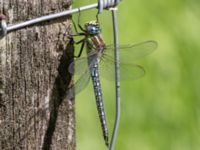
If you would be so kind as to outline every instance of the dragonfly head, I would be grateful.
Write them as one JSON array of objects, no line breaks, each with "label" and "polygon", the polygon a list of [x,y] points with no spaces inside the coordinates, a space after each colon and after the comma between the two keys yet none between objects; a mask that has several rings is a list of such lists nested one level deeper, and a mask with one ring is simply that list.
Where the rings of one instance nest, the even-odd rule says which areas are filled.
[{"label": "dragonfly head", "polygon": [[92,35],[99,34],[101,31],[99,24],[97,21],[91,21],[85,24],[85,28],[88,33]]}]

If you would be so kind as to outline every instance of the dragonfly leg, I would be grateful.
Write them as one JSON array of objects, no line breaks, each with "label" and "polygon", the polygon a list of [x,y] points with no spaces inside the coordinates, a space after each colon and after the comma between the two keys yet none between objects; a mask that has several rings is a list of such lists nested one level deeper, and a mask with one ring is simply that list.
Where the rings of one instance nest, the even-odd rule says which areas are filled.
[{"label": "dragonfly leg", "polygon": [[64,34],[64,36],[68,36],[66,37],[71,38],[75,36],[85,36],[85,33],[83,32],[78,32],[77,28],[73,19],[72,18],[72,22],[76,33],[74,34],[66,34],[67,32],[67,28]]},{"label": "dragonfly leg", "polygon": [[[72,37],[75,36],[85,36],[85,30],[81,27],[80,22],[80,11],[79,9],[78,23],[79,28],[84,32],[79,33],[76,26],[74,21],[72,20],[76,33],[74,34],[69,35]],[[77,42],[74,43],[76,44],[78,44],[82,43],[79,53],[77,56],[73,56],[76,58],[79,58],[81,56],[85,43],[85,38],[83,38],[83,39]]]},{"label": "dragonfly leg", "polygon": [[66,34],[67,28],[64,34],[64,36],[69,37],[67,38],[71,38],[75,36],[85,36],[85,33],[83,32],[78,32],[76,25],[73,19],[72,18],[72,22],[76,33],[74,34]]},{"label": "dragonfly leg", "polygon": [[76,36],[85,36],[85,33],[74,33],[76,34],[72,34],[68,35],[71,37]]},{"label": "dragonfly leg", "polygon": [[77,44],[84,43],[85,42],[85,38],[84,38],[79,41],[75,43]]},{"label": "dragonfly leg", "polygon": [[[64,32],[64,37],[62,38],[66,37],[70,39],[71,39],[75,36],[85,36],[85,34],[84,33],[80,33],[70,34],[65,34]],[[77,44],[77,43],[76,42],[76,44]]]},{"label": "dragonfly leg", "polygon": [[99,16],[98,12],[96,15],[96,20],[98,24],[99,22],[98,14]]},{"label": "dragonfly leg", "polygon": [[75,23],[73,19],[72,20],[72,21],[74,28],[76,32],[77,34],[78,32],[78,31]]},{"label": "dragonfly leg", "polygon": [[81,56],[85,43],[85,39],[83,39],[76,43],[77,44],[83,43],[82,44],[79,52],[80,53],[76,56],[73,57],[78,58]]},{"label": "dragonfly leg", "polygon": [[81,30],[84,32],[86,32],[86,30],[81,26],[80,21],[80,19],[81,13],[79,8],[78,22],[78,26],[80,29]]}]

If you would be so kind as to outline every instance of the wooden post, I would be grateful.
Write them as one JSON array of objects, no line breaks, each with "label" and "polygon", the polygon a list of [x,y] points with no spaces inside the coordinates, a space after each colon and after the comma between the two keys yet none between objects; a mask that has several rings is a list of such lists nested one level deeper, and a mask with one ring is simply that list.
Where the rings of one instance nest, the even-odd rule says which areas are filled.
[{"label": "wooden post", "polygon": [[[75,150],[75,122],[74,101],[66,98],[67,89],[71,83],[71,77],[68,71],[68,66],[73,60],[73,46],[71,41],[65,36],[71,32],[71,17],[66,17],[55,20],[42,23],[10,33],[0,41],[0,149],[5,150],[17,149],[38,150],[42,149],[45,150]],[[16,1],[0,0],[0,13],[7,16],[7,24],[13,24],[52,13],[59,12],[70,8],[71,0],[24,0]]]}]

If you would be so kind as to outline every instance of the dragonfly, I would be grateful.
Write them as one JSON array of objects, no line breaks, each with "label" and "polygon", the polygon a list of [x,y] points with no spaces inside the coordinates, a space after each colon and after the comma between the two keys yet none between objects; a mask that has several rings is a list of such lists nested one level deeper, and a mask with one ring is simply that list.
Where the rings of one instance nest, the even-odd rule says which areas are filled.
[{"label": "dragonfly", "polygon": [[[68,71],[73,75],[78,75],[79,77],[77,81],[75,82],[74,86],[75,90],[75,94],[77,94],[83,90],[88,84],[91,78],[92,79],[95,96],[97,108],[98,113],[101,125],[103,135],[105,143],[107,147],[109,146],[108,127],[107,126],[106,115],[104,107],[102,90],[100,81],[99,77],[99,73],[105,78],[110,80],[114,80],[114,66],[115,62],[114,55],[114,45],[106,45],[106,44],[101,33],[100,23],[96,20],[85,23],[84,27],[78,24],[82,32],[76,34],[79,36],[84,36],[84,38],[80,40],[77,44],[81,44],[81,48],[77,57],[69,66]],[[120,60],[120,73],[121,71],[120,80],[133,80],[139,78],[145,74],[143,67],[134,63],[134,61],[140,58],[153,52],[157,47],[157,42],[152,40],[134,44],[120,45],[118,46],[119,50]],[[81,57],[84,47],[86,47],[86,51],[87,55],[85,57]]]}]

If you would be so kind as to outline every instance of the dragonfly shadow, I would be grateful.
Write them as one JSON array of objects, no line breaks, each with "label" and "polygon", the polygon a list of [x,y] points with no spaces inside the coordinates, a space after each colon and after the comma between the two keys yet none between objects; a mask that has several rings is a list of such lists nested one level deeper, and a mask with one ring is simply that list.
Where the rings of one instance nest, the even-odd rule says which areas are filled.
[{"label": "dragonfly shadow", "polygon": [[[68,73],[68,69],[66,69],[73,60],[73,53],[74,49],[72,41],[70,41],[66,47],[60,60],[60,63],[58,69],[58,74],[55,80],[53,88],[51,93],[51,98],[49,102],[49,107],[50,115],[46,132],[45,133],[44,140],[42,148],[43,150],[47,150],[51,149],[52,141],[53,137],[56,127],[58,120],[59,109],[64,101],[68,101],[70,100],[66,98],[66,92],[71,82],[72,77],[71,74]],[[62,49],[62,48],[63,47],[59,48]],[[65,109],[68,110],[68,108]]]}]

